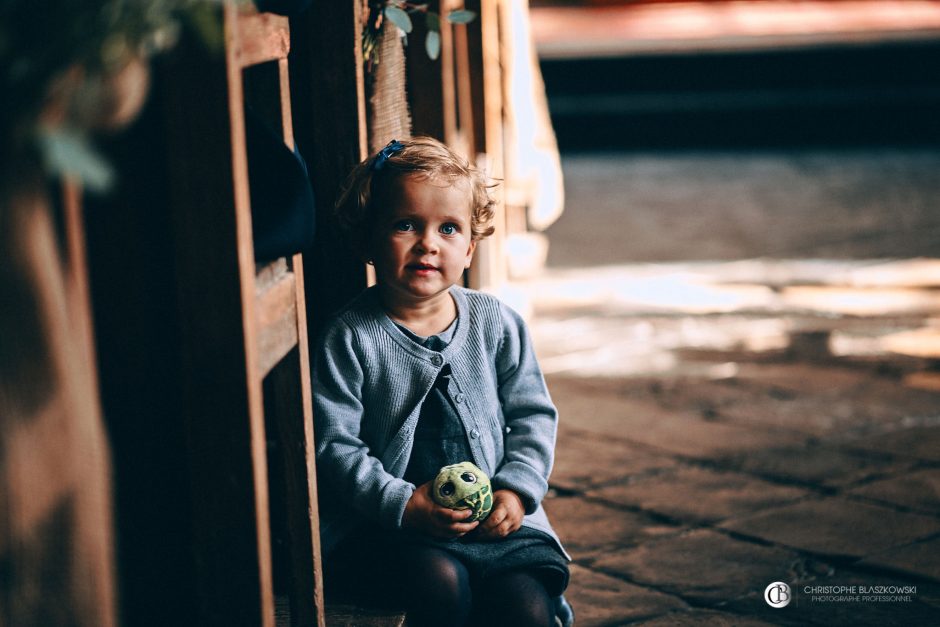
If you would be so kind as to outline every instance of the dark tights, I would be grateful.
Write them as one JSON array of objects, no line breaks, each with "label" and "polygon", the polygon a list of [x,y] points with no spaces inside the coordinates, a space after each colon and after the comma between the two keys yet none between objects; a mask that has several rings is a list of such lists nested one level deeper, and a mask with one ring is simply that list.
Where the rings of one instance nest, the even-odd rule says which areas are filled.
[{"label": "dark tights", "polygon": [[[365,542],[348,544],[328,561],[325,579],[327,596],[335,602],[347,602],[406,609],[408,625],[435,627],[459,627],[467,624],[492,626],[523,627],[547,627],[553,625],[554,615],[553,601],[539,577],[528,571],[511,571],[481,580],[473,580],[464,564],[443,550],[424,546],[411,546],[389,551],[387,545]],[[374,566],[364,571],[361,565],[368,562]],[[376,556],[384,553],[384,558],[376,561]]]},{"label": "dark tights", "polygon": [[465,625],[473,612],[476,624],[513,627],[547,627],[552,624],[554,613],[552,600],[541,581],[533,574],[523,571],[514,571],[494,576],[478,583],[471,593],[470,576],[464,565],[444,551],[428,547],[420,547],[410,552],[401,581],[400,599],[406,606],[409,625],[434,627]]},{"label": "dark tights", "polygon": [[480,619],[473,624],[482,625],[541,627],[547,627],[554,624],[554,604],[545,587],[537,577],[527,571],[514,571],[495,576],[482,582],[480,589],[475,599],[479,600],[476,609]]}]

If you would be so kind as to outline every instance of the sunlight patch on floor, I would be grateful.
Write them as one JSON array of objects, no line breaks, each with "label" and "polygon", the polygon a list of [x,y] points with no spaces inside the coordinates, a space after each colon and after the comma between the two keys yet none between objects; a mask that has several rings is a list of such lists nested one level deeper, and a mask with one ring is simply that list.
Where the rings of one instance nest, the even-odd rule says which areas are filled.
[{"label": "sunlight patch on floor", "polygon": [[783,355],[789,350],[811,350],[835,358],[905,355],[921,358],[940,357],[940,328],[930,322],[940,307],[940,259],[842,261],[761,259],[729,262],[641,264],[572,269],[549,269],[537,278],[512,284],[513,289],[530,308],[534,341],[545,373],[567,373],[587,376],[693,375],[714,378],[733,376],[736,361],[772,353]]}]

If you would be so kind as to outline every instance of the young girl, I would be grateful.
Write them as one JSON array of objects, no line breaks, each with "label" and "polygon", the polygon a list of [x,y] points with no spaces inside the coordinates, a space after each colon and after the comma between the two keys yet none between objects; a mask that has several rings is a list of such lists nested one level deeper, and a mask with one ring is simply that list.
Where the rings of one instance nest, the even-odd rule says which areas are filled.
[{"label": "young girl", "polygon": [[[523,319],[496,298],[458,286],[479,241],[492,233],[493,204],[484,175],[435,139],[417,138],[391,144],[353,170],[338,207],[341,226],[365,261],[374,266],[378,284],[359,295],[327,324],[315,358],[314,379],[317,455],[327,592],[332,596],[405,608],[410,625],[554,625],[557,614],[570,625],[570,609],[561,596],[568,582],[568,559],[541,506],[553,460],[557,415],[546,388]],[[492,512],[483,522],[467,522],[470,512],[442,508],[431,499],[430,486],[441,466],[470,460],[491,477],[494,500]]]}]

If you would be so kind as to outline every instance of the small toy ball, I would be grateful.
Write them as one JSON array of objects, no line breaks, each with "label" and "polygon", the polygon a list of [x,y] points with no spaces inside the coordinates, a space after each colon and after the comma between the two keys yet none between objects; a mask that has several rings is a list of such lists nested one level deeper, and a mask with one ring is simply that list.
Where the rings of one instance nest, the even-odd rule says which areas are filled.
[{"label": "small toy ball", "polygon": [[485,519],[493,508],[493,501],[490,481],[486,474],[471,462],[465,462],[446,466],[441,468],[433,483],[432,497],[435,502],[444,507],[457,510],[471,509],[474,513],[464,522],[471,522]]}]

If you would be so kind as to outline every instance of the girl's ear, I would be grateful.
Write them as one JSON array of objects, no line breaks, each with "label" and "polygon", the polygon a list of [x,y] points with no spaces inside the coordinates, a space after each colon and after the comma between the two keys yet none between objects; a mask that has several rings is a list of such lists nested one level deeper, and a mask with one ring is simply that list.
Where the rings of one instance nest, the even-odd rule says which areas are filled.
[{"label": "girl's ear", "polygon": [[471,264],[474,252],[477,244],[477,240],[471,239],[468,249],[465,264],[465,268],[469,268]]}]

